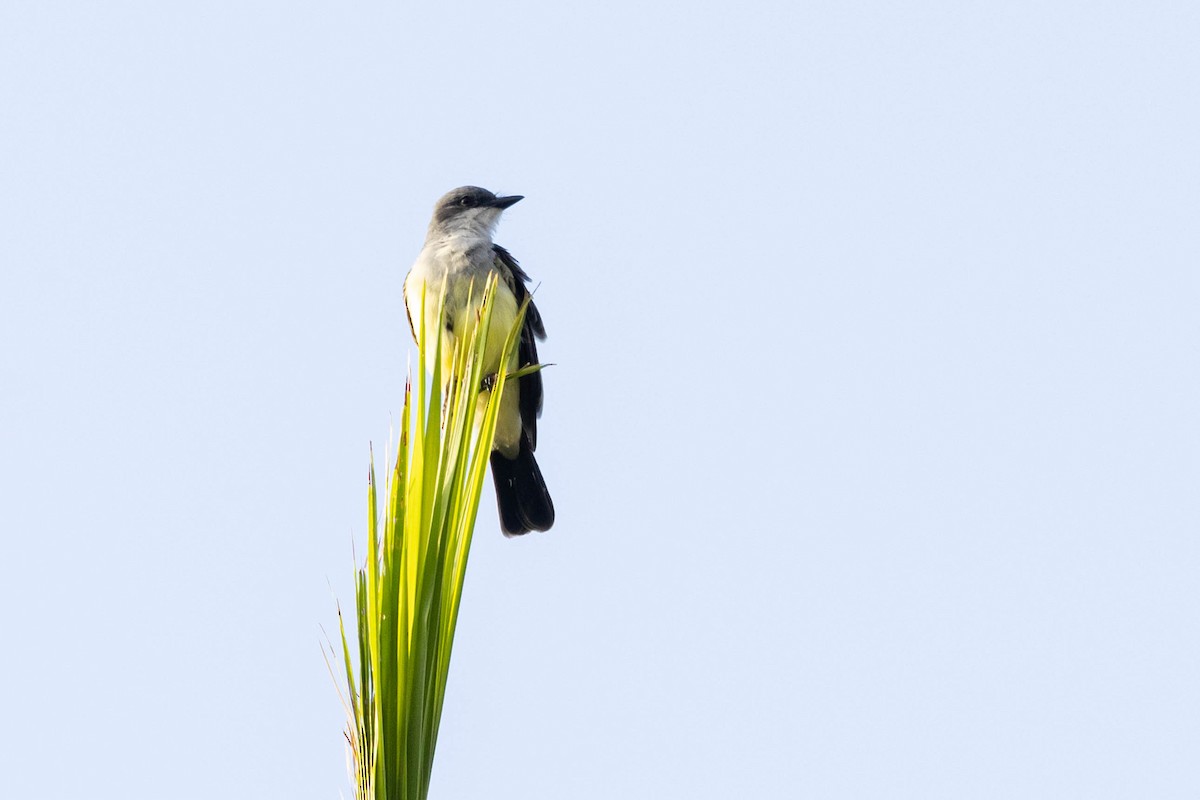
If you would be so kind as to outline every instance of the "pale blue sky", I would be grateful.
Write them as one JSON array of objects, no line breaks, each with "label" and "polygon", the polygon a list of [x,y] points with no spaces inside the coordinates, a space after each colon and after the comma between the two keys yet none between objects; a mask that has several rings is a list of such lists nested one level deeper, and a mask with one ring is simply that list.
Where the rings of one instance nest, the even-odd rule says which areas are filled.
[{"label": "pale blue sky", "polygon": [[333,594],[351,602],[351,540],[364,534],[367,444],[381,450],[398,411],[409,345],[400,288],[437,196],[463,182],[523,195],[498,234],[534,278],[550,339],[539,456],[559,510],[553,532],[505,541],[487,498],[469,571],[433,787],[434,798],[1194,798],[1200,794],[1199,283],[1200,247],[1200,11],[1194,3],[528,3],[7,3],[0,7],[0,602],[6,610],[0,796],[16,798],[334,798],[347,791],[339,704],[319,652],[320,626],[334,624]]}]

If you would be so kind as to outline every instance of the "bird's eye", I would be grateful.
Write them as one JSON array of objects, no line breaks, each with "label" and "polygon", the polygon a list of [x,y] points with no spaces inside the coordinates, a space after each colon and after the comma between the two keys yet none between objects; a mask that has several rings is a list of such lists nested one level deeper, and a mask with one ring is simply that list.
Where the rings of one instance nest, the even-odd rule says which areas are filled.
[{"label": "bird's eye", "polygon": [[475,206],[475,201],[473,197],[468,195],[460,198],[458,203],[461,207],[468,208]]}]

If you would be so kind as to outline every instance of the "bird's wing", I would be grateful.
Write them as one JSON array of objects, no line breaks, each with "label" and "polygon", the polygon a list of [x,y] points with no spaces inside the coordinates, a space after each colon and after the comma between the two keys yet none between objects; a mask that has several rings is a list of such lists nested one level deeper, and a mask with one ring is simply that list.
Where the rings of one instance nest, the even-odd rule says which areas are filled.
[{"label": "bird's wing", "polygon": [[411,268],[409,272],[405,277],[402,287],[402,294],[408,322],[413,338],[414,342],[418,342],[417,332],[414,324],[412,312],[414,303],[420,306],[420,298],[419,294],[415,298],[411,296],[411,292],[410,283],[412,283],[413,271]]},{"label": "bird's wing", "polygon": [[411,309],[407,301],[407,295],[405,299],[406,314],[414,342],[418,342],[417,333],[412,318]]},{"label": "bird's wing", "polygon": [[[537,447],[536,421],[542,411],[543,393],[541,371],[536,371],[519,379],[519,405],[523,430],[528,437],[531,449]],[[536,306],[531,300],[525,316],[518,346],[518,367],[539,363],[535,341],[546,337],[543,321]],[[530,295],[526,285],[529,279],[510,252],[499,245],[492,245],[495,255],[494,264],[520,305]]]}]

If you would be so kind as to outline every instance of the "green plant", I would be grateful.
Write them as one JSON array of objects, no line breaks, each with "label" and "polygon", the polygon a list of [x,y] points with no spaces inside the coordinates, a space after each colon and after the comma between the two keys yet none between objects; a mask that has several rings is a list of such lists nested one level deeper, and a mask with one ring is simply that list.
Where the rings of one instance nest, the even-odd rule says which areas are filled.
[{"label": "green plant", "polygon": [[[483,362],[488,336],[506,333],[492,330],[491,319],[497,279],[493,274],[477,301],[473,296],[467,302],[477,307],[476,324],[455,338],[452,352],[444,352],[446,336],[419,336],[417,389],[414,394],[411,374],[406,385],[399,443],[386,490],[386,506],[379,508],[373,455],[369,480],[366,564],[356,573],[356,661],[339,606],[339,625],[348,694],[342,696],[348,715],[347,734],[358,800],[423,800],[427,797],[466,567],[479,500],[505,383],[537,365],[509,375],[497,367],[491,391],[480,391],[489,366]],[[522,306],[514,327],[508,331],[500,364],[508,364],[515,350],[525,310]],[[444,299],[439,291],[437,320],[442,318]],[[425,292],[421,295],[422,313],[412,318],[424,320]]]}]

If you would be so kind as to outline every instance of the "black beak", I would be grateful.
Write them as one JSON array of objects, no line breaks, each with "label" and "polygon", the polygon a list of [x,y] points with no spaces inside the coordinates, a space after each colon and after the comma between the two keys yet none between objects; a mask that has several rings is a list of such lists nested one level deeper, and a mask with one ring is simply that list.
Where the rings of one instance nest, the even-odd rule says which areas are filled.
[{"label": "black beak", "polygon": [[500,209],[505,209],[513,205],[524,198],[522,196],[517,195],[515,196],[508,196],[498,197],[490,204],[494,207]]}]

